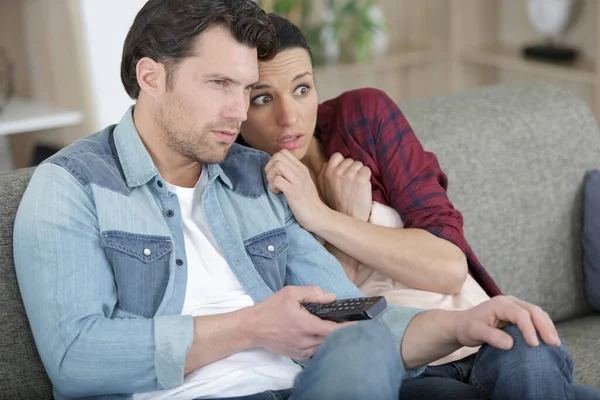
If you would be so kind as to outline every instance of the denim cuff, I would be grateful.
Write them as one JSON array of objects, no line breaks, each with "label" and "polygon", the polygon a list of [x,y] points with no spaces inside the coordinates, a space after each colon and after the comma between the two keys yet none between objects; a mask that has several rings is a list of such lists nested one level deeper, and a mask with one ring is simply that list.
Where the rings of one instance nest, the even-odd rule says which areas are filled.
[{"label": "denim cuff", "polygon": [[154,317],[155,363],[156,374],[159,388],[166,389],[172,388],[183,384],[184,378],[184,371],[187,354],[193,342],[194,330],[194,324],[192,315],[165,315]]},{"label": "denim cuff", "polygon": [[[390,330],[398,348],[400,352],[406,329],[414,317],[425,310],[421,309],[406,307],[401,307],[390,305],[388,307],[377,319],[377,320]],[[405,370],[405,378],[411,378],[419,375],[428,367],[425,365],[420,367],[408,369]]]}]

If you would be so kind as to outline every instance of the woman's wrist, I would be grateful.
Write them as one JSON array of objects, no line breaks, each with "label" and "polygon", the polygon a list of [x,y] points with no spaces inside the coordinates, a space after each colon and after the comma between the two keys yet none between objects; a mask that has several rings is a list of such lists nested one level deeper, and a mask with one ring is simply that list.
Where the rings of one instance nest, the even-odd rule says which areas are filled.
[{"label": "woman's wrist", "polygon": [[304,226],[304,228],[311,232],[321,236],[326,233],[327,227],[330,227],[334,222],[336,212],[330,208],[323,202],[315,214],[309,226]]}]

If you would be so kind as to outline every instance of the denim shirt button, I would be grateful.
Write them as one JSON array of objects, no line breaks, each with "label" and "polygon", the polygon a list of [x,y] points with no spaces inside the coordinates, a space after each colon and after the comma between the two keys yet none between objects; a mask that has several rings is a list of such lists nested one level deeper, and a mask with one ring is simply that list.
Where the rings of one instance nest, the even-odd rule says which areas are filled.
[{"label": "denim shirt button", "polygon": [[174,216],[174,211],[172,210],[167,210],[166,213],[167,217],[171,218],[172,217]]},{"label": "denim shirt button", "polygon": [[159,188],[162,188],[163,186],[163,185],[162,181],[158,180],[156,183]]},{"label": "denim shirt button", "polygon": [[183,260],[179,259],[178,260],[177,258],[176,263],[178,266],[182,266],[183,264]]},{"label": "denim shirt button", "polygon": [[150,256],[152,253],[150,249],[146,248],[143,252],[145,256]]},{"label": "denim shirt button", "polygon": [[273,252],[275,251],[275,247],[273,245],[269,245],[267,248],[267,249],[269,252]]}]

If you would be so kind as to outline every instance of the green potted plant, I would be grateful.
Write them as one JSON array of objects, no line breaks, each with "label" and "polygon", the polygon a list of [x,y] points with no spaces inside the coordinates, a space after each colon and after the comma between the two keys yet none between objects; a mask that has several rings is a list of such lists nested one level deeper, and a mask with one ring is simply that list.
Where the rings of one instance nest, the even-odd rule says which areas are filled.
[{"label": "green potted plant", "polygon": [[267,12],[273,12],[288,18],[298,26],[306,37],[313,53],[315,66],[339,61],[344,62],[364,62],[370,58],[374,41],[377,37],[379,43],[386,47],[387,30],[384,23],[378,0],[326,0],[323,5],[325,11],[319,16],[313,15],[313,0],[257,0],[258,4]]},{"label": "green potted plant", "polygon": [[333,0],[327,0],[328,8],[333,18],[326,22],[325,27],[329,26],[340,46],[340,61],[345,62],[364,62],[370,59],[373,41],[377,34],[386,34],[387,30],[383,22],[382,18],[378,18],[374,11],[379,5],[377,0],[347,0],[344,2]]}]

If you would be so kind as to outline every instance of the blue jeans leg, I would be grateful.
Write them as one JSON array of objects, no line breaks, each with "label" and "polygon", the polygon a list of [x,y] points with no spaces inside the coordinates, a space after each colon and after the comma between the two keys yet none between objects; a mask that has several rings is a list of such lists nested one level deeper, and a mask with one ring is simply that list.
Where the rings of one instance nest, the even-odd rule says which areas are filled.
[{"label": "blue jeans leg", "polygon": [[573,362],[565,346],[558,347],[545,345],[540,338],[540,346],[536,347],[529,346],[525,341],[520,331],[516,325],[510,325],[503,330],[514,338],[514,345],[512,349],[507,351],[497,349],[488,345],[483,346],[479,352],[470,379],[472,384],[481,391],[485,398],[504,399],[532,400],[543,399],[547,400],[562,399],[576,400],[591,399],[600,399],[597,391],[574,384],[573,375]]},{"label": "blue jeans leg", "polygon": [[[291,394],[291,389],[284,389],[286,390],[268,391],[245,396],[222,398],[217,399],[219,400],[288,400]],[[211,400],[216,400],[215,398]]]},{"label": "blue jeans leg", "polygon": [[291,400],[314,400],[318,399],[337,400],[397,400],[404,371],[398,346],[396,345],[390,332],[376,321],[365,321],[339,329],[328,336],[311,359],[306,362],[305,368],[297,377],[291,396]]},{"label": "blue jeans leg", "polygon": [[400,395],[400,400],[419,400],[423,399],[436,400],[476,400],[484,398],[477,389],[470,384],[469,380],[475,360],[475,354],[458,361],[437,366],[428,366],[423,373],[416,377],[403,380]]}]

